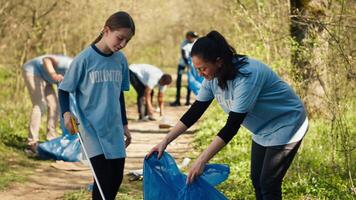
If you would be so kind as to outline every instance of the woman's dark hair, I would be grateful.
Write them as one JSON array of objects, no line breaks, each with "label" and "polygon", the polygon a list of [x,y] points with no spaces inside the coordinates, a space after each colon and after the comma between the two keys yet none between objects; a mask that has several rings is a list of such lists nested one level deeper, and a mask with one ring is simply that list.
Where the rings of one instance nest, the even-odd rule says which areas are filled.
[{"label": "woman's dark hair", "polygon": [[[110,30],[115,30],[121,28],[130,28],[134,36],[135,32],[135,25],[133,20],[131,16],[127,13],[123,11],[119,11],[111,15],[106,21],[104,27],[106,26],[110,28]],[[100,41],[103,36],[103,30],[99,35],[93,42],[93,44],[94,44]]]},{"label": "woman's dark hair", "polygon": [[219,57],[222,61],[222,66],[217,70],[216,76],[218,79],[218,83],[219,87],[223,90],[227,88],[227,81],[235,78],[237,74],[241,74],[246,75],[239,71],[239,68],[247,63],[247,58],[245,55],[241,55],[237,54],[235,49],[231,46],[230,46],[226,40],[218,31],[212,31],[205,36],[198,39],[193,46],[191,52],[191,56],[198,56],[206,62],[210,62],[215,63]]}]

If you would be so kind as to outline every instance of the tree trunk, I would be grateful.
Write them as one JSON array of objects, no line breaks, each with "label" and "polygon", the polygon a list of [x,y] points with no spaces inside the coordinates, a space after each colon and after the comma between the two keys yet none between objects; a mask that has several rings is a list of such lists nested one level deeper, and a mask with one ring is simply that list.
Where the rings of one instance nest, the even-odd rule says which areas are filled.
[{"label": "tree trunk", "polygon": [[[319,97],[323,92],[318,80],[320,70],[324,65],[326,63],[320,63],[320,55],[321,46],[324,48],[327,46],[327,41],[321,39],[325,30],[321,24],[324,19],[327,8],[327,4],[322,0],[290,0],[290,11],[291,15],[290,32],[293,42],[291,55],[292,71],[292,77],[297,86],[297,90],[309,108],[309,103],[318,102],[318,101],[309,100],[308,95],[316,92]],[[317,107],[312,109],[320,110],[320,105],[316,104]],[[319,45],[324,42],[326,45]],[[312,92],[308,91],[312,88]],[[323,49],[324,52],[327,49]]]}]

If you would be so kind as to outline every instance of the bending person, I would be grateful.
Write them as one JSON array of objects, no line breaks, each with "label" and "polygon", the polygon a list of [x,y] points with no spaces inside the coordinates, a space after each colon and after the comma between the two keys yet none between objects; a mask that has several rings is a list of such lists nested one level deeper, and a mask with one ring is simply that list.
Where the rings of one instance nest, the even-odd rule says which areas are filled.
[{"label": "bending person", "polygon": [[152,103],[153,99],[154,91],[154,87],[158,87],[158,93],[157,98],[161,117],[164,113],[164,92],[167,86],[172,82],[172,78],[170,74],[165,74],[158,68],[152,65],[146,64],[132,64],[129,66],[130,70],[130,81],[132,85],[137,93],[137,105],[139,116],[139,120],[156,120],[153,115],[153,111],[154,111]]},{"label": "bending person", "polygon": [[275,200],[282,199],[281,187],[283,179],[296,153],[307,130],[308,122],[303,104],[292,88],[279,77],[266,65],[258,61],[245,56],[236,54],[234,48],[230,46],[222,35],[215,30],[197,40],[192,49],[191,55],[194,66],[205,79],[202,84],[197,99],[176,125],[161,142],[151,149],[147,156],[149,156],[154,152],[158,152],[159,158],[167,146],[171,142],[196,122],[208,107],[214,98],[228,115],[226,123],[211,143],[199,156],[190,169],[187,178],[187,183],[190,183],[203,172],[204,167],[210,159],[226,145],[235,136],[241,125],[247,128],[252,134],[251,167],[251,176],[255,191],[256,199],[271,199]]},{"label": "bending person", "polygon": [[32,108],[29,126],[28,141],[28,150],[35,154],[39,138],[39,133],[42,115],[45,111],[47,105],[47,130],[46,139],[50,140],[56,137],[57,133],[56,129],[59,117],[57,96],[53,84],[56,84],[63,80],[63,76],[68,69],[72,61],[72,58],[62,55],[42,55],[44,56],[37,57],[30,60],[23,65],[23,77],[31,98]]}]

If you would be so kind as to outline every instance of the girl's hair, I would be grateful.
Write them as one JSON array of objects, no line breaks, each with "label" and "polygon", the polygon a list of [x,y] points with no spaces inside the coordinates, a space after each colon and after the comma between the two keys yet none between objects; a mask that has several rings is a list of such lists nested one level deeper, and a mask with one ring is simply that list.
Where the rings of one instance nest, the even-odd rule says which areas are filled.
[{"label": "girl's hair", "polygon": [[[106,26],[110,28],[110,30],[116,30],[120,28],[130,28],[134,36],[135,32],[135,25],[133,20],[131,16],[127,13],[123,11],[119,11],[111,15],[106,21],[104,27]],[[93,41],[93,45],[94,44],[100,41],[103,36],[103,31],[101,31],[101,32],[97,38]]]},{"label": "girl's hair", "polygon": [[198,56],[206,62],[210,62],[215,63],[219,57],[222,61],[222,66],[217,70],[216,76],[218,79],[218,83],[219,87],[223,90],[227,88],[227,80],[233,80],[237,74],[247,75],[239,71],[240,68],[247,63],[247,58],[245,55],[241,55],[237,54],[235,49],[231,46],[230,46],[226,40],[218,31],[212,31],[205,36],[198,39],[193,46],[191,52],[191,56]]}]

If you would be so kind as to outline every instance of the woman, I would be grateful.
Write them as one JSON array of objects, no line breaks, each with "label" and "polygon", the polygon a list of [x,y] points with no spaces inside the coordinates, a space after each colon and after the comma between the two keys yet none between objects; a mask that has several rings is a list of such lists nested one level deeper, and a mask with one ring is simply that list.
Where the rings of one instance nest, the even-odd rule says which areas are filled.
[{"label": "woman", "polygon": [[191,55],[194,66],[205,79],[195,102],[165,138],[148,152],[148,157],[154,152],[158,152],[158,157],[160,157],[168,144],[184,132],[197,121],[215,98],[223,109],[229,115],[226,124],[219,132],[212,142],[200,155],[192,166],[188,174],[187,183],[191,183],[195,178],[201,174],[206,163],[230,141],[238,131],[241,124],[252,133],[251,166],[251,177],[255,190],[256,199],[282,199],[281,186],[283,178],[293,159],[307,130],[308,122],[303,104],[290,86],[283,81],[266,65],[258,61],[236,53],[235,49],[229,45],[223,36],[215,30],[197,40],[192,49]]}]

